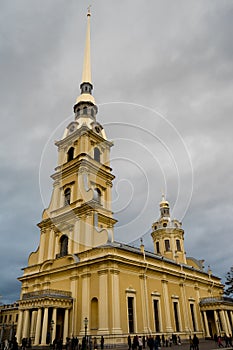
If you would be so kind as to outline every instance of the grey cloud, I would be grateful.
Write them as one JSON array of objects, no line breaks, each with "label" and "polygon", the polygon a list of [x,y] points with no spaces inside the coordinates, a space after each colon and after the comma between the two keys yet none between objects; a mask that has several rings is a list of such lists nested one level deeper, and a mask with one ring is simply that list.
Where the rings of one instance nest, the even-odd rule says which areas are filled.
[{"label": "grey cloud", "polygon": [[[168,198],[175,216],[184,221],[186,254],[207,260],[205,265],[210,264],[214,273],[223,277],[232,264],[231,254],[232,206],[232,102],[232,18],[233,4],[228,1],[149,1],[145,4],[140,1],[126,1],[122,2],[99,0],[92,6],[92,57],[94,93],[97,103],[113,101],[133,102],[160,111],[177,129],[190,152],[194,173],[194,189],[187,213],[182,206],[190,189],[190,171],[175,133],[157,118],[139,107],[135,109],[123,104],[118,108],[113,105],[99,107],[98,120],[103,123],[110,138],[132,138],[148,148],[160,160],[151,162],[149,152],[141,150],[138,161],[142,165],[150,184],[150,201],[139,225],[129,225],[121,230],[119,225],[126,225],[139,215],[145,196],[146,181],[141,188],[142,175],[139,171],[132,177],[132,167],[124,168],[120,162],[113,164],[114,172],[117,176],[114,191],[119,180],[125,177],[132,182],[135,201],[127,206],[127,210],[117,213],[119,223],[116,233],[119,239],[138,242],[143,234],[147,249],[153,250],[150,234],[151,223],[159,216],[159,203],[165,179]],[[5,301],[15,301],[20,285],[15,278],[21,273],[20,268],[26,265],[29,253],[37,248],[39,241],[39,231],[35,224],[40,221],[45,199],[47,205],[53,185],[49,177],[56,165],[56,149],[52,141],[62,136],[63,130],[68,123],[63,121],[72,117],[72,109],[75,99],[79,93],[85,33],[85,11],[89,4],[63,0],[36,2],[30,0],[1,1],[0,22],[0,52],[1,86],[0,103],[2,127],[0,133],[1,184],[0,189],[1,200],[0,211],[1,232],[0,236],[1,278],[0,293]],[[127,121],[134,125],[144,126],[163,139],[175,155],[180,178],[158,140],[131,129],[115,129],[107,123]],[[114,203],[116,211],[129,200],[123,196],[124,189],[131,196],[131,186],[126,182],[121,182],[118,187],[121,202]],[[125,144],[117,142],[112,152],[113,158],[123,156]],[[127,148],[129,157],[136,161],[133,142]],[[164,181],[162,169],[167,173]],[[39,175],[43,180],[39,186]],[[42,153],[45,146],[44,159]],[[178,194],[180,179],[181,187]]]}]

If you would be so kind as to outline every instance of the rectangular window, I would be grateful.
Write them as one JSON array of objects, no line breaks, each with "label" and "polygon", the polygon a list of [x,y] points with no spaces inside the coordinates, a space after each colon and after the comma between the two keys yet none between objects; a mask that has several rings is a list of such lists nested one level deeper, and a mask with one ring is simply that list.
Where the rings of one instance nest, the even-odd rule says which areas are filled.
[{"label": "rectangular window", "polygon": [[157,254],[160,254],[160,249],[159,242],[156,242],[156,250]]},{"label": "rectangular window", "polygon": [[153,302],[154,306],[154,312],[155,328],[155,332],[160,332],[159,316],[159,311],[158,306],[159,308],[159,302],[158,300],[154,300]]},{"label": "rectangular window", "polygon": [[165,251],[170,251],[170,242],[167,238],[164,242],[165,242]]},{"label": "rectangular window", "polygon": [[129,297],[127,298],[128,306],[128,323],[129,333],[134,333],[134,299],[133,297]]},{"label": "rectangular window", "polygon": [[16,324],[18,321],[18,314],[16,314],[15,319]]},{"label": "rectangular window", "polygon": [[176,245],[177,251],[181,251],[181,246],[180,241],[178,238],[176,241]]},{"label": "rectangular window", "polygon": [[194,304],[190,304],[191,318],[192,318],[193,330],[194,332],[197,331],[196,326],[195,317],[194,308]]},{"label": "rectangular window", "polygon": [[178,314],[178,302],[173,302],[174,313],[175,325],[175,331],[178,332],[180,331],[179,319]]},{"label": "rectangular window", "polygon": [[9,315],[9,321],[10,323],[12,319],[12,315]]}]

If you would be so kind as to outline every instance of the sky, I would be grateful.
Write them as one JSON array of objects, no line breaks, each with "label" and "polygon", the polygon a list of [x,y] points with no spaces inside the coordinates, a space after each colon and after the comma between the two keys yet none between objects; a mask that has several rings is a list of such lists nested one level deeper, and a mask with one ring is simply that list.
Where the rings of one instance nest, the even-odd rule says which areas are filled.
[{"label": "sky", "polygon": [[[209,265],[214,274],[224,279],[233,264],[232,253],[233,199],[233,149],[232,145],[233,117],[233,2],[210,0],[149,0],[145,1],[133,0],[118,1],[108,0],[92,0],[91,5],[91,49],[93,92],[99,110],[97,119],[104,127],[109,139],[114,141],[111,156],[111,162],[115,178],[113,190],[113,204],[114,216],[118,221],[115,230],[115,240],[139,247],[141,237],[147,250],[153,251],[153,243],[150,235],[152,223],[159,219],[159,203],[163,192],[170,203],[172,217],[182,221],[185,232],[185,247],[187,255],[204,260],[205,271]],[[0,263],[0,287],[1,303],[11,303],[20,298],[20,282],[16,279],[23,274],[22,268],[26,266],[29,254],[38,248],[40,233],[36,223],[40,222],[43,209],[48,206],[52,189],[51,175],[57,163],[57,151],[54,141],[61,139],[66,126],[74,119],[73,106],[80,90],[86,26],[87,1],[68,0],[0,0],[0,113],[2,126],[0,130]]]}]

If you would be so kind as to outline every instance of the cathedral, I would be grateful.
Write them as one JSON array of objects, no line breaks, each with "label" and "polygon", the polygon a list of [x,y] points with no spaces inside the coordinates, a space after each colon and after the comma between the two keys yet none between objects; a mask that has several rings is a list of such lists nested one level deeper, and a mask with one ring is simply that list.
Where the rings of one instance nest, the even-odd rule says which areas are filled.
[{"label": "cathedral", "polygon": [[23,338],[30,338],[32,346],[43,346],[61,338],[64,345],[67,338],[78,337],[80,341],[85,336],[99,339],[104,336],[105,344],[114,345],[126,343],[128,335],[163,335],[167,338],[174,334],[179,335],[181,339],[187,339],[195,334],[200,338],[211,338],[215,334],[232,334],[233,322],[233,300],[223,296],[223,286],[219,278],[213,275],[211,271],[205,272],[201,261],[186,257],[184,245],[184,232],[181,222],[170,217],[170,204],[163,195],[158,207],[158,219],[152,223],[151,236],[152,252],[146,251],[142,241],[139,249],[114,240],[114,226],[117,221],[113,216],[111,195],[114,178],[110,162],[110,154],[113,143],[108,139],[107,134],[97,117],[98,109],[93,94],[90,59],[90,24],[91,14],[88,10],[85,51],[80,92],[73,107],[74,117],[65,130],[61,139],[56,142],[58,155],[55,171],[52,175],[53,186],[50,204],[43,212],[41,221],[38,225],[40,232],[40,240],[38,249],[30,254],[27,267],[23,268],[23,274],[19,279],[22,285],[20,297],[16,304],[0,306],[1,341],[8,334],[15,334],[19,345]]}]

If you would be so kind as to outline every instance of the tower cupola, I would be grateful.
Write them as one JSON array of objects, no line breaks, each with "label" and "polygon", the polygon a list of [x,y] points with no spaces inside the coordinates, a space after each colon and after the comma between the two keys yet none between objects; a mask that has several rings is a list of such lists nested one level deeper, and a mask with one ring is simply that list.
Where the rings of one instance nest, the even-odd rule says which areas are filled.
[{"label": "tower cupola", "polygon": [[155,253],[176,261],[179,262],[186,263],[186,260],[184,248],[184,232],[182,228],[182,223],[175,219],[171,219],[170,214],[170,205],[163,194],[160,204],[160,218],[152,224],[152,229],[152,233],[151,233],[154,244],[154,249]]}]

